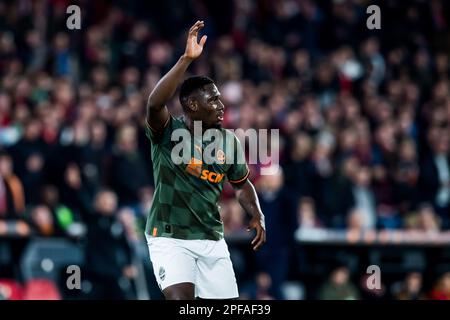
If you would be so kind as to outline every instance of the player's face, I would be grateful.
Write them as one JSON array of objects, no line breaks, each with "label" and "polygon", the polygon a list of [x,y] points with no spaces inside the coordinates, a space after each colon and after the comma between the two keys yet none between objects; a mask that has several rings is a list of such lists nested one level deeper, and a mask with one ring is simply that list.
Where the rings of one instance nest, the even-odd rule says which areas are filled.
[{"label": "player's face", "polygon": [[197,96],[198,109],[196,112],[196,119],[201,120],[204,128],[221,128],[224,117],[224,112],[225,108],[223,104],[220,99],[220,93],[217,87],[213,83],[208,85],[204,86],[203,90],[200,90]]}]

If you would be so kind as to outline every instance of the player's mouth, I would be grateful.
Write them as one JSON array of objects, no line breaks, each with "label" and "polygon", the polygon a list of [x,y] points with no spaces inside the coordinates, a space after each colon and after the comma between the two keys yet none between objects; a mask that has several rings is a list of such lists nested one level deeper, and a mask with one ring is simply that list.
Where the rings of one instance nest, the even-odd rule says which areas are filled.
[{"label": "player's mouth", "polygon": [[224,119],[224,112],[219,112],[217,116],[218,121],[223,121]]}]

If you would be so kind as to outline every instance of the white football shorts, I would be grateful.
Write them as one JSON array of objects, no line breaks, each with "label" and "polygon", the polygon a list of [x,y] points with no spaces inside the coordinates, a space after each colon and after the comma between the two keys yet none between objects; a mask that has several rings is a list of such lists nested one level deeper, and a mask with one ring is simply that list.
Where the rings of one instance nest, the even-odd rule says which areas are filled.
[{"label": "white football shorts", "polygon": [[228,299],[237,298],[239,295],[235,276],[227,245],[224,239],[218,241],[208,240],[186,240],[163,237],[153,237],[145,234],[147,241],[151,261],[153,265],[154,273],[158,284],[161,290],[175,284],[187,282],[195,284],[195,297],[206,299]]}]

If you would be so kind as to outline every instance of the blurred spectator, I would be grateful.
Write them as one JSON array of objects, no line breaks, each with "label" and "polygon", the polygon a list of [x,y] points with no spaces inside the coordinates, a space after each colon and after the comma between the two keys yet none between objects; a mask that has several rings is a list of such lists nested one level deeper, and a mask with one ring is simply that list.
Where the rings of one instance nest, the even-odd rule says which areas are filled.
[{"label": "blurred spectator", "polygon": [[354,207],[354,197],[352,189],[352,181],[359,167],[359,161],[354,157],[348,157],[343,159],[339,169],[334,176],[328,185],[330,189],[328,193],[328,198],[325,199],[327,204],[327,226],[341,229],[346,226],[346,219],[348,212]]},{"label": "blurred spectator", "polygon": [[54,74],[58,76],[75,76],[75,70],[71,60],[71,55],[69,45],[69,38],[67,34],[59,32],[55,35],[54,42],[53,55],[52,60],[54,64],[53,66]]},{"label": "blurred spectator", "polygon": [[7,219],[19,219],[22,217],[25,210],[25,198],[23,186],[20,180],[13,172],[13,165],[11,157],[6,153],[0,153],[0,218]]},{"label": "blurred spectator", "polygon": [[419,196],[418,188],[417,187],[419,175],[419,166],[417,162],[417,154],[415,144],[412,139],[406,139],[400,143],[398,155],[398,161],[394,173],[394,177],[396,185],[396,199],[398,203],[399,210],[403,213],[410,211],[417,203]]},{"label": "blurred spectator", "polygon": [[31,212],[30,217],[32,225],[36,231],[36,235],[41,236],[60,236],[65,235],[63,231],[55,220],[55,219],[50,210],[47,206],[36,206]]},{"label": "blurred spectator", "polygon": [[310,181],[313,168],[309,157],[312,147],[312,139],[306,133],[298,133],[291,138],[292,143],[291,152],[289,156],[288,164],[285,167],[285,171],[291,173],[286,176],[286,185],[290,186],[299,196],[310,196],[311,194],[310,189],[311,185]]},{"label": "blurred spectator", "polygon": [[61,229],[59,230],[73,236],[79,235],[76,229],[80,227],[78,224],[81,218],[73,212],[70,208],[60,202],[59,198],[59,194],[57,188],[51,185],[47,185],[42,188],[42,196],[41,203],[49,209],[54,220],[54,223],[57,229]]},{"label": "blurred spectator", "polygon": [[34,190],[38,190],[44,182],[45,177],[44,174],[45,159],[47,151],[45,143],[41,138],[42,125],[40,121],[36,119],[33,119],[24,124],[24,133],[22,138],[16,144],[11,147],[10,152],[13,156],[15,167],[15,171],[22,181],[24,185],[27,204],[37,204],[39,193],[33,192]]},{"label": "blurred spectator", "polygon": [[273,300],[276,298],[269,293],[272,291],[273,282],[269,274],[264,272],[259,272],[255,277],[254,283],[252,283],[246,287],[243,288],[239,299],[248,300]]},{"label": "blurred spectator", "polygon": [[270,294],[273,284],[272,280],[269,274],[265,273],[259,273],[256,277],[256,290],[255,299],[260,300],[272,300],[275,298]]},{"label": "blurred spectator", "polygon": [[344,266],[339,266],[333,270],[329,276],[329,279],[324,283],[319,292],[318,297],[321,300],[355,300],[359,299],[359,294],[357,288],[350,282],[349,275],[349,271],[348,267]]},{"label": "blurred spectator", "polygon": [[61,191],[61,202],[67,205],[73,211],[75,215],[81,215],[84,219],[86,208],[90,207],[91,198],[93,197],[84,181],[82,174],[78,165],[73,162],[69,162],[66,166],[60,179],[63,179],[58,189]]},{"label": "blurred spectator", "polygon": [[406,228],[413,230],[418,230],[423,231],[429,233],[435,233],[440,231],[441,227],[441,220],[434,210],[432,206],[428,204],[423,204],[419,207],[417,212],[413,213],[406,217]]},{"label": "blurred spectator", "polygon": [[[272,171],[276,172],[272,175],[262,175],[256,183],[256,190],[257,190],[262,211],[264,212],[266,225],[270,225],[266,232],[267,242],[257,253],[258,263],[261,269],[269,275],[273,282],[270,293],[277,299],[282,299],[281,285],[287,279],[291,258],[291,254],[294,247],[294,233],[297,228],[296,211],[297,201],[289,189],[283,187],[284,175],[280,166]],[[264,263],[264,261],[273,261],[270,264]]]},{"label": "blurred spectator", "polygon": [[118,220],[117,215],[117,197],[114,192],[107,190],[102,190],[95,196],[94,211],[89,215],[86,249],[86,271],[88,279],[92,282],[92,287],[89,296],[93,299],[118,299],[133,298],[130,296],[131,284],[129,280],[134,276],[135,271],[131,265],[131,250],[126,239],[124,227]]},{"label": "blurred spectator", "polygon": [[298,209],[298,213],[297,217],[298,219],[298,224],[301,230],[306,230],[319,228],[323,228],[323,225],[316,215],[315,207],[314,202],[311,198],[304,197],[299,200]]},{"label": "blurred spectator", "polygon": [[418,272],[409,273],[401,284],[401,286],[397,292],[394,292],[395,299],[400,300],[421,300],[426,299],[422,291],[422,281],[423,283],[422,275]]},{"label": "blurred spectator", "polygon": [[137,142],[136,129],[130,125],[125,125],[118,131],[116,139],[116,144],[111,163],[110,179],[112,188],[116,191],[119,196],[119,203],[122,205],[127,205],[136,206],[139,201],[139,196],[144,187],[148,187],[150,182],[148,173],[144,161],[137,148]]},{"label": "blurred spectator", "polygon": [[86,183],[91,193],[95,193],[103,185],[107,182],[107,176],[110,157],[110,151],[107,144],[107,128],[104,122],[98,119],[92,121],[90,127],[90,140],[88,144],[84,146],[82,153],[82,170],[86,179]]},{"label": "blurred spectator", "polygon": [[361,224],[364,229],[373,229],[376,227],[377,219],[376,203],[374,195],[370,188],[371,174],[370,168],[362,166],[357,169],[354,178],[353,194],[354,200],[354,205],[357,210],[361,218]]},{"label": "blurred spectator", "polygon": [[360,232],[364,231],[365,227],[364,226],[364,215],[360,209],[354,208],[356,209],[351,210],[348,215],[347,218],[347,228],[349,231],[356,232],[354,231]]},{"label": "blurred spectator", "polygon": [[448,221],[448,213],[450,209],[450,164],[449,160],[450,138],[447,130],[440,129],[435,136],[431,135],[429,136],[431,147],[431,154],[427,155],[422,166],[423,170],[421,172],[421,192],[425,200],[433,204],[437,213],[440,215],[443,220],[443,224],[447,227]]},{"label": "blurred spectator", "polygon": [[442,274],[437,280],[433,288],[429,294],[429,299],[434,300],[450,300],[450,272],[445,272],[447,273]]}]

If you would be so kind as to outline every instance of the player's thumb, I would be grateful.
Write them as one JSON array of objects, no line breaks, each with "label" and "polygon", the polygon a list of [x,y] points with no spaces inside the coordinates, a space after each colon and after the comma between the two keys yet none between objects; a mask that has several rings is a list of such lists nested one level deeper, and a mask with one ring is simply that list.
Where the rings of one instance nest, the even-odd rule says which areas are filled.
[{"label": "player's thumb", "polygon": [[200,41],[200,45],[203,47],[207,39],[207,36],[205,35],[203,36],[202,37]]}]

